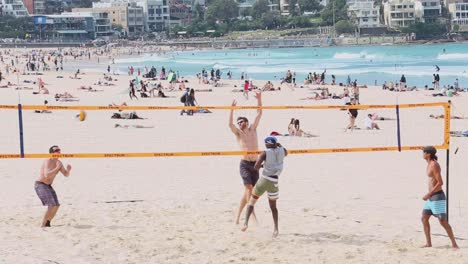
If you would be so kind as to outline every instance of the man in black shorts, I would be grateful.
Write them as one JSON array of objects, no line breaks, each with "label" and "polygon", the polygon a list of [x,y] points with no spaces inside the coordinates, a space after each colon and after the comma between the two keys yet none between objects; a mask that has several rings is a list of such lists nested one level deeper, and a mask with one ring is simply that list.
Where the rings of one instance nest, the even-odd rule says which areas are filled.
[{"label": "man in black shorts", "polygon": [[[257,109],[257,115],[254,121],[250,126],[247,117],[238,117],[237,120],[238,127],[235,126],[233,122],[233,114],[234,110],[230,110],[229,123],[229,127],[236,137],[241,149],[244,151],[258,151],[258,139],[256,130],[260,121],[262,114],[262,109]],[[254,168],[257,158],[257,153],[253,154],[247,154],[242,156],[240,163],[240,172],[243,182],[245,190],[241,200],[236,220],[236,224],[239,224],[240,216],[252,193],[253,187],[259,179],[259,172]],[[262,106],[261,93],[257,92],[255,96],[257,100],[257,106]],[[236,100],[234,100],[231,106],[236,106],[237,104]]]}]

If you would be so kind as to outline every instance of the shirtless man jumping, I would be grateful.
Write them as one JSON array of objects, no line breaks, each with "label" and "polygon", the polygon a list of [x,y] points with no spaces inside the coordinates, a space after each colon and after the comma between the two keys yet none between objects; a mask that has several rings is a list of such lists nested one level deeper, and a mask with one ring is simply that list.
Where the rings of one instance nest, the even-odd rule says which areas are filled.
[{"label": "shirtless man jumping", "polygon": [[449,224],[447,219],[446,204],[446,197],[442,189],[443,181],[442,181],[440,165],[437,161],[436,150],[433,146],[428,146],[423,148],[423,157],[428,163],[426,170],[428,178],[428,188],[429,190],[427,194],[422,197],[425,202],[422,214],[422,222],[424,227],[424,231],[426,239],[426,244],[422,247],[432,247],[430,229],[429,219],[432,215],[438,218],[441,225],[446,230],[447,234],[451,241],[453,248],[458,249],[451,226]]},{"label": "shirtless man jumping", "polygon": [[[41,168],[39,177],[35,183],[35,190],[37,194],[44,206],[49,206],[43,218],[41,227],[50,227],[51,220],[53,219],[60,205],[55,191],[52,186],[51,186],[57,174],[60,172],[66,177],[68,177],[72,168],[70,164],[65,168],[62,163],[58,158],[50,158],[45,160]],[[60,148],[55,145],[49,148],[49,153],[53,154],[54,153],[60,154]]]},{"label": "shirtless man jumping", "polygon": [[[234,110],[230,110],[229,123],[229,127],[236,137],[241,149],[244,151],[257,151],[258,147],[257,128],[262,115],[262,109],[258,109],[256,118],[250,126],[247,117],[238,117],[237,120],[238,127],[234,126],[233,119]],[[259,179],[259,172],[254,167],[257,160],[257,154],[251,154],[249,155],[243,155],[240,162],[240,174],[242,178],[245,190],[240,202],[240,205],[236,219],[236,224],[239,224],[240,216],[252,193],[253,187]],[[261,93],[257,92],[255,96],[258,106],[262,106]],[[236,100],[234,100],[231,106],[236,106],[237,104]],[[255,219],[255,214],[252,215]]]}]

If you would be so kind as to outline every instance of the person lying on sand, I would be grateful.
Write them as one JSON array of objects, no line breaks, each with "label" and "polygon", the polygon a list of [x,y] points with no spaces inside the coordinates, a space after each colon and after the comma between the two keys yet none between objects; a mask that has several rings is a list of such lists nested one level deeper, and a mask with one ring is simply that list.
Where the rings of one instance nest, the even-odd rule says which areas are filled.
[{"label": "person lying on sand", "polygon": [[62,94],[55,94],[55,97],[56,99],[61,98],[77,98],[75,97],[69,93],[67,92],[66,92]]},{"label": "person lying on sand", "polygon": [[214,90],[210,89],[195,89],[196,92],[211,92]]},{"label": "person lying on sand", "polygon": [[464,130],[466,131],[450,131],[450,136],[455,137],[468,137],[468,130]]},{"label": "person lying on sand", "polygon": [[110,103],[109,106],[116,107],[128,106],[126,102],[123,102],[123,103],[119,105],[114,103],[113,101],[111,105]]},{"label": "person lying on sand", "polygon": [[302,100],[318,100],[329,99],[329,97],[327,96],[323,96],[316,92],[313,92],[311,97],[301,98],[299,99]]},{"label": "person lying on sand", "polygon": [[396,120],[396,118],[380,117],[378,114],[374,113],[371,115],[371,119],[374,120],[379,120],[381,121],[388,120],[386,121],[391,120]]},{"label": "person lying on sand", "polygon": [[80,86],[80,87],[76,89],[80,90],[84,90],[90,92],[100,92],[105,90],[99,90],[95,89],[90,86],[86,87],[84,86]]},{"label": "person lying on sand", "polygon": [[[442,114],[440,115],[434,115],[432,114],[428,116],[433,119],[444,119],[445,117],[446,116]],[[451,116],[451,119],[468,119],[468,118],[457,116]]]},{"label": "person lying on sand", "polygon": [[115,124],[114,128],[122,128],[126,129],[131,128],[154,128],[154,126],[150,126],[138,125],[127,125]]},{"label": "person lying on sand", "polygon": [[[40,114],[47,113],[52,113],[52,111],[44,109],[45,110],[35,110],[34,113],[42,113]],[[44,105],[47,105],[48,103],[48,102],[46,99],[44,102]]]},{"label": "person lying on sand", "polygon": [[140,117],[136,114],[135,110],[134,112],[129,112],[113,113],[113,116],[112,114],[111,119],[146,119],[144,118]]}]

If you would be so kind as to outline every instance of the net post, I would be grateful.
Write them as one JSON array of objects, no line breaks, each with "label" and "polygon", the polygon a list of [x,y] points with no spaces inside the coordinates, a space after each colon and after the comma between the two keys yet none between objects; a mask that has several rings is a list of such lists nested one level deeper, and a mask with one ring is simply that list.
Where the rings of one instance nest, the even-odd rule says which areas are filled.
[{"label": "net post", "polygon": [[445,131],[449,134],[444,136],[446,136],[446,141],[445,143],[447,147],[446,152],[446,205],[447,221],[449,221],[449,189],[450,191],[449,184],[449,175],[450,169],[449,171],[450,159],[450,129],[451,109],[451,102],[449,99],[448,104],[445,108],[446,108],[446,126]]},{"label": "net post", "polygon": [[19,125],[19,129],[20,147],[20,152],[21,158],[24,158],[24,147],[23,130],[23,126],[22,109],[22,104],[18,104],[18,109]]},{"label": "net post", "polygon": [[450,154],[450,150],[451,149],[447,148],[446,153],[446,189],[446,205],[447,221],[449,221],[449,185],[449,168]]},{"label": "net post", "polygon": [[398,151],[401,152],[401,142],[400,125],[400,119],[399,106],[397,103],[396,108],[397,125],[397,139],[398,147]]}]

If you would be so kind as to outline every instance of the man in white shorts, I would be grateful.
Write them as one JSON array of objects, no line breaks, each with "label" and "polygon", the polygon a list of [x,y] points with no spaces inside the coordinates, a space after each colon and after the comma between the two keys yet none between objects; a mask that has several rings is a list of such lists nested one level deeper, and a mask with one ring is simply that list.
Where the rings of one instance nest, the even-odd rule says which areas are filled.
[{"label": "man in white shorts", "polygon": [[243,231],[247,231],[249,218],[253,211],[255,203],[264,192],[268,193],[270,209],[271,209],[274,222],[274,228],[273,237],[278,236],[278,211],[276,205],[276,201],[279,197],[278,178],[283,169],[283,163],[284,157],[288,154],[287,150],[280,145],[275,137],[267,137],[265,140],[266,150],[261,153],[254,167],[258,171],[264,162],[262,176],[256,184],[246,210],[246,216],[244,226],[240,229]]}]

